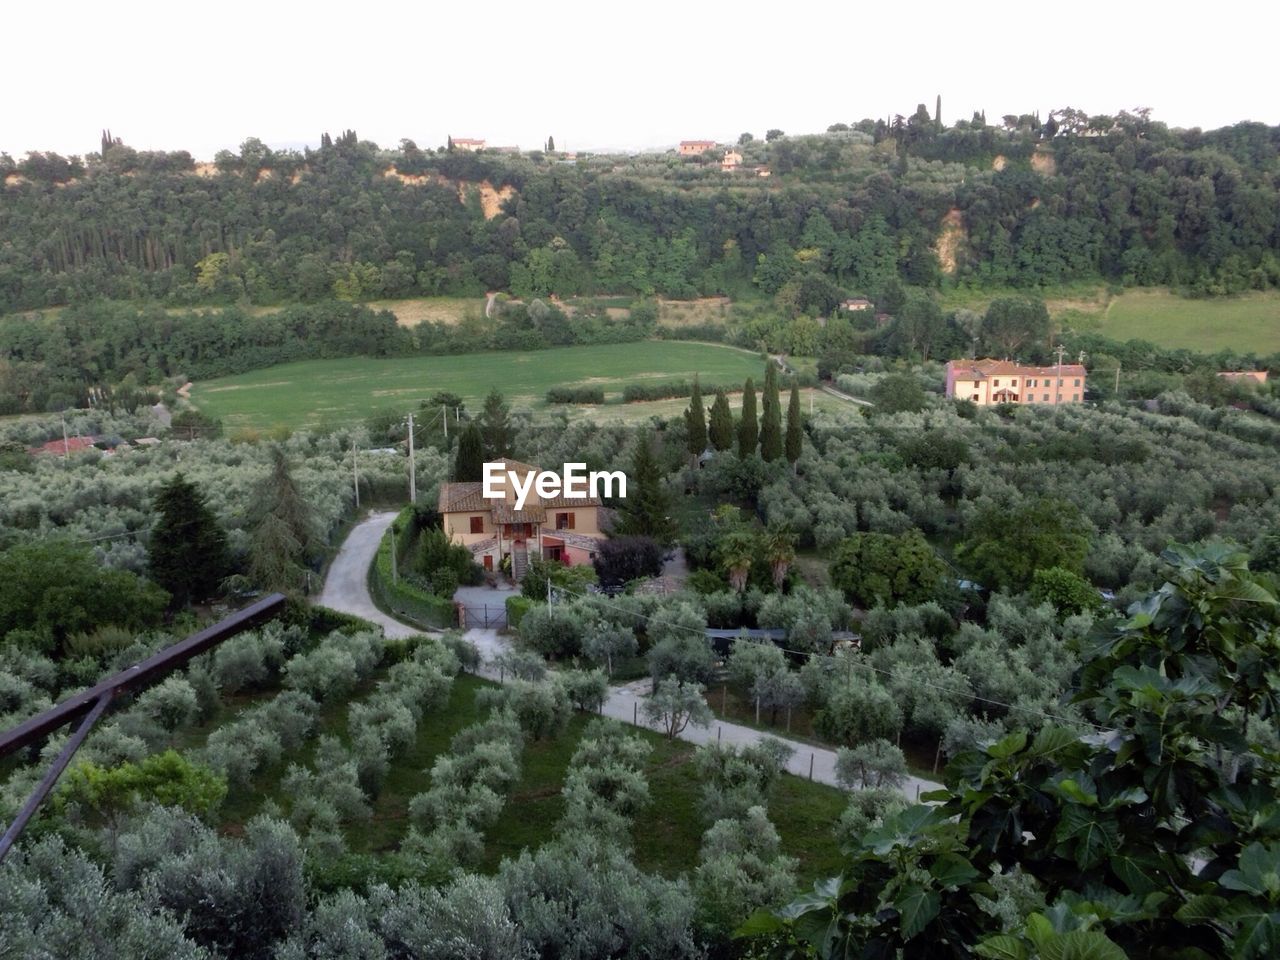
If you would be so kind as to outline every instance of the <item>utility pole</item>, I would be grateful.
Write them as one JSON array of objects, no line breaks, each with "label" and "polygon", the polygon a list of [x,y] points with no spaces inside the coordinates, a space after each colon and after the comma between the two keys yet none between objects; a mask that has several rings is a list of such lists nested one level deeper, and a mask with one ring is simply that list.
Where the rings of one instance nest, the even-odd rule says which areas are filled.
[{"label": "utility pole", "polygon": [[359,510],[360,506],[359,481],[357,451],[356,441],[353,434],[352,441],[353,473],[354,500],[356,509]]},{"label": "utility pole", "polygon": [[64,465],[68,458],[68,452],[69,448],[68,437],[65,419],[65,414],[63,414],[61,418],[64,443],[64,457],[63,455]]},{"label": "utility pole", "polygon": [[447,406],[442,404],[442,415],[444,430],[444,437],[446,441],[446,447],[448,440],[448,415]]},{"label": "utility pole", "polygon": [[409,484],[410,500],[411,504],[416,504],[416,475],[414,455],[414,421],[413,414],[411,411],[408,416],[408,441],[409,463]]},{"label": "utility pole", "polygon": [[1060,343],[1056,349],[1057,366],[1056,367],[1055,406],[1061,403],[1062,370],[1061,369],[1064,349]]}]

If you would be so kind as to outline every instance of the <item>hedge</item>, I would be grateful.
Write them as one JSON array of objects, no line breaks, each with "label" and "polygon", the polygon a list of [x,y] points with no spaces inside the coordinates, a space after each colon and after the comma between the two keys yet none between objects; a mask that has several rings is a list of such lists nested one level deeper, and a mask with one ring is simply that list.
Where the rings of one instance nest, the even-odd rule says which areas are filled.
[{"label": "hedge", "polygon": [[551,404],[605,404],[605,395],[602,387],[555,387],[548,390],[546,394],[546,401]]},{"label": "hedge", "polygon": [[[682,398],[691,396],[692,384],[686,380],[661,384],[631,384],[623,388],[622,398],[624,403],[651,401],[673,398]],[[723,390],[727,393],[741,390],[743,385],[739,383],[719,386],[701,383],[701,391],[704,397],[712,395],[718,390]]]},{"label": "hedge", "polygon": [[538,602],[521,595],[515,595],[507,598],[505,602],[507,625],[509,629],[518,630],[520,623],[528,612]]},{"label": "hedge", "polygon": [[452,600],[436,596],[411,584],[401,577],[393,578],[391,559],[391,537],[396,537],[396,557],[405,557],[411,549],[414,538],[413,507],[406,507],[397,517],[383,538],[368,576],[368,584],[374,601],[380,609],[420,626],[431,628],[447,628],[455,625],[456,619]]}]

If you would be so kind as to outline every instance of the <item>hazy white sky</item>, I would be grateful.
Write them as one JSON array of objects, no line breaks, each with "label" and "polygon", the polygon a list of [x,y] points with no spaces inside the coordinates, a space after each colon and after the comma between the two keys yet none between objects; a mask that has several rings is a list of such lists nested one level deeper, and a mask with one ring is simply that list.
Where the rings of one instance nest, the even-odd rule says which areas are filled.
[{"label": "hazy white sky", "polygon": [[186,149],[202,160],[253,135],[271,144],[316,144],[321,132],[350,128],[387,147],[408,136],[424,147],[441,145],[449,134],[533,149],[551,133],[560,149],[660,147],[691,138],[724,140],[776,126],[790,133],[821,131],[834,122],[912,111],[941,93],[946,122],[984,108],[989,117],[1071,106],[1096,114],[1147,105],[1169,125],[1210,128],[1245,119],[1280,123],[1272,69],[1280,3],[1233,0],[1205,3],[1074,0],[1070,3],[1026,2],[860,4],[806,0],[771,3],[650,0],[644,3],[569,0],[343,4],[231,0],[203,4],[169,0],[65,1],[53,8],[17,3],[0,17],[1,55],[8,81],[0,98],[0,149],[17,157],[34,148],[81,154],[97,149],[103,126],[138,149]]}]

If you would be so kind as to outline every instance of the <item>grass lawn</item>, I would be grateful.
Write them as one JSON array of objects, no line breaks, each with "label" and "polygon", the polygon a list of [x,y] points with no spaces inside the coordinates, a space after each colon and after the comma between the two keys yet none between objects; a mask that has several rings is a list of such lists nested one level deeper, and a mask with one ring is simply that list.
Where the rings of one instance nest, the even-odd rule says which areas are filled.
[{"label": "grass lawn", "polygon": [[[672,876],[695,868],[701,837],[706,827],[697,811],[702,788],[692,762],[694,746],[644,730],[633,731],[654,746],[645,769],[652,801],[637,817],[633,832],[636,860],[642,868]],[[350,852],[376,854],[395,851],[409,829],[408,805],[413,796],[429,788],[429,770],[436,756],[447,752],[453,735],[482,718],[474,702],[477,691],[493,684],[467,674],[455,679],[447,708],[424,716],[411,749],[395,758],[370,820],[348,824],[344,828]],[[506,800],[498,821],[486,831],[486,846],[481,869],[494,872],[502,860],[551,840],[564,807],[560,792],[574,750],[591,717],[576,713],[565,734],[552,740],[527,741],[521,759],[521,779]],[[781,836],[784,851],[800,860],[799,880],[805,888],[815,879],[840,872],[842,856],[832,841],[832,827],[847,803],[841,790],[783,775],[769,800],[769,813]],[[318,732],[302,749],[273,768],[261,772],[247,788],[232,787],[221,811],[222,830],[238,835],[246,823],[269,802],[287,811],[289,799],[279,785],[288,763],[310,764],[319,734],[330,734],[347,742],[346,701],[323,705]],[[247,706],[274,697],[275,691],[231,698],[207,724],[184,732],[174,745],[181,751],[200,747],[211,732]],[[386,671],[380,670],[352,694],[353,702],[370,695]]]},{"label": "grass lawn", "polygon": [[466,298],[462,297],[432,297],[389,300],[371,301],[364,304],[374,310],[387,310],[393,313],[401,326],[411,327],[427,321],[439,324],[455,325],[469,314],[479,317],[483,316],[485,307],[485,297]]},{"label": "grass lawn", "polygon": [[600,385],[609,399],[618,399],[627,384],[692,379],[695,374],[708,384],[740,382],[763,376],[763,363],[755,353],[719,345],[690,342],[646,341],[621,345],[579,346],[527,352],[488,352],[449,356],[411,356],[381,359],[363,357],[298,362],[194,384],[191,401],[204,413],[223,420],[228,429],[284,426],[292,428],[358,422],[378,410],[409,410],[442,389],[458,393],[476,410],[492,387],[500,389],[512,405],[544,408],[546,390],[553,386]]}]

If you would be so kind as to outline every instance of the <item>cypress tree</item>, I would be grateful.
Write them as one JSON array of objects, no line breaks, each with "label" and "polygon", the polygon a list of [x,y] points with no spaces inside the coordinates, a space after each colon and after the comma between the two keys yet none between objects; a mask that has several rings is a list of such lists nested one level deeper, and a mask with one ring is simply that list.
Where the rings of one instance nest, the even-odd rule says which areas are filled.
[{"label": "cypress tree", "polygon": [[717,451],[725,451],[731,449],[734,443],[735,430],[733,418],[726,395],[723,390],[717,390],[715,398],[710,412],[709,439],[712,447]]},{"label": "cypress tree", "polygon": [[555,142],[553,136],[549,136],[547,140],[547,144],[546,149],[549,154],[555,152]]},{"label": "cypress tree", "polygon": [[459,482],[479,482],[483,480],[484,440],[476,423],[473,419],[467,425],[459,439],[452,478]]},{"label": "cypress tree", "polygon": [[754,454],[758,440],[758,426],[756,408],[756,398],[753,380],[749,377],[744,386],[744,390],[741,417],[738,426],[738,454],[740,458],[745,458]]},{"label": "cypress tree", "polygon": [[793,384],[790,395],[786,421],[785,448],[785,455],[788,462],[794,466],[801,455],[803,435],[801,410],[800,392],[797,384]]},{"label": "cypress tree", "polygon": [[156,497],[155,506],[158,518],[149,543],[151,577],[171,594],[175,607],[213,595],[230,570],[225,534],[197,488],[179,473],[162,487]]},{"label": "cypress tree", "polygon": [[696,376],[692,389],[689,408],[685,414],[685,419],[687,431],[687,448],[690,455],[694,460],[707,449],[708,439],[706,416],[699,381]]},{"label": "cypress tree", "polygon": [[780,400],[776,366],[771,360],[767,366],[762,396],[762,418],[760,428],[760,438],[761,456],[767,462],[771,462],[781,457],[783,453],[783,442]]},{"label": "cypress tree", "polygon": [[674,539],[674,527],[670,517],[671,506],[668,495],[662,484],[662,472],[652,450],[650,434],[643,432],[638,436],[628,481],[627,496],[620,501],[617,520],[611,533],[618,536],[648,536],[665,545]]},{"label": "cypress tree", "polygon": [[484,445],[484,453],[487,460],[497,460],[509,456],[511,452],[511,429],[509,419],[509,409],[502,395],[495,388],[487,395],[480,419]]}]

